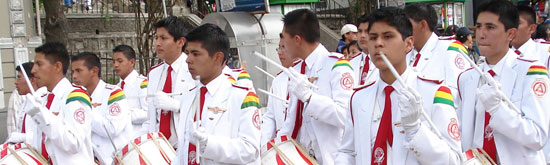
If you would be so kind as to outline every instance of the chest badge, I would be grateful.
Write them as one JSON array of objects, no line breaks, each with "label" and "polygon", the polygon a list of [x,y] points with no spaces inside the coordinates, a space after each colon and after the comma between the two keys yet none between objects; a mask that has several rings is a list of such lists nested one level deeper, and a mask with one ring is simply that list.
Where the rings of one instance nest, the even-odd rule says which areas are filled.
[{"label": "chest badge", "polygon": [[215,114],[222,113],[226,112],[226,109],[222,109],[218,107],[209,107],[207,108],[210,112],[211,111]]},{"label": "chest badge", "polygon": [[101,103],[92,103],[91,106],[92,104],[93,108],[95,108],[102,105]]}]

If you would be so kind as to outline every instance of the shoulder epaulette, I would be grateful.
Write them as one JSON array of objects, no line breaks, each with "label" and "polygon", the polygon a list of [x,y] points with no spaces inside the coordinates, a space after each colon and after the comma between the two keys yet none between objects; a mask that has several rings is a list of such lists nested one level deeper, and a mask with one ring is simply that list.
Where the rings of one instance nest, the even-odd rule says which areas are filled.
[{"label": "shoulder epaulette", "polygon": [[146,88],[147,88],[148,84],[148,79],[145,79],[141,82],[140,87],[141,89]]},{"label": "shoulder epaulette", "polygon": [[532,63],[538,60],[532,60],[521,58],[518,57],[517,59],[521,61],[529,62]]},{"label": "shoulder epaulette", "polygon": [[437,38],[440,40],[455,40],[456,36],[454,35],[450,36],[443,36]]},{"label": "shoulder epaulette", "polygon": [[121,100],[125,98],[124,92],[120,89],[116,89],[115,91],[111,92],[111,93],[108,100],[108,105],[109,105],[117,101]]},{"label": "shoulder epaulette", "polygon": [[106,83],[105,86],[105,88],[111,90],[115,89],[116,86],[111,84]]},{"label": "shoulder epaulette", "polygon": [[453,107],[454,107],[454,103],[453,98],[451,92],[449,88],[445,86],[440,86],[436,93],[434,97],[434,101],[433,102],[434,104],[437,103],[447,104]]},{"label": "shoulder epaulette", "polygon": [[249,73],[245,72],[247,71],[242,71],[238,76],[237,80],[246,79],[252,80],[251,79]]},{"label": "shoulder epaulette", "polygon": [[236,82],[236,80],[230,75],[226,75],[228,76],[228,80],[233,84],[237,83]]},{"label": "shoulder epaulette", "polygon": [[454,42],[450,44],[447,50],[457,51],[458,52],[463,53],[467,55],[468,55],[468,51],[467,50],[460,41],[454,41]]},{"label": "shoulder epaulette", "polygon": [[255,107],[259,109],[260,108],[260,104],[258,96],[253,92],[248,92],[247,96],[245,98],[242,103],[241,108],[242,109],[250,107]]},{"label": "shoulder epaulette", "polygon": [[438,84],[440,84],[444,81],[440,80],[434,80],[426,78],[423,76],[419,76],[421,75],[417,76],[420,80],[431,82]]},{"label": "shoulder epaulette", "polygon": [[352,66],[351,65],[348,60],[344,59],[339,59],[339,60],[335,62],[332,68],[333,71],[336,67],[345,66],[346,66],[353,70]]},{"label": "shoulder epaulette", "polygon": [[352,90],[357,91],[364,89],[373,85],[376,81],[372,81],[374,82],[367,83],[363,85],[356,87]]},{"label": "shoulder epaulette", "polygon": [[232,84],[232,86],[238,88],[246,90],[249,90],[249,88],[241,86],[234,84]]},{"label": "shoulder epaulette", "polygon": [[163,63],[164,65],[164,62],[160,62],[159,64],[152,66],[150,70],[152,70],[162,65]]},{"label": "shoulder epaulette", "polygon": [[527,75],[548,75],[548,73],[546,67],[539,65],[532,65],[528,70]]},{"label": "shoulder epaulette", "polygon": [[82,89],[74,89],[68,96],[66,102],[66,104],[73,101],[80,101],[91,107],[91,102],[89,97],[87,93],[87,92]]},{"label": "shoulder epaulette", "polygon": [[81,86],[82,85],[77,85],[73,83],[72,86],[79,89],[84,90],[86,90],[85,87]]},{"label": "shoulder epaulette", "polygon": [[359,53],[355,55],[351,57],[350,56],[350,60],[355,58],[356,57],[360,56],[362,53]]},{"label": "shoulder epaulette", "polygon": [[240,68],[236,69],[231,69],[232,72],[240,72],[244,71]]}]

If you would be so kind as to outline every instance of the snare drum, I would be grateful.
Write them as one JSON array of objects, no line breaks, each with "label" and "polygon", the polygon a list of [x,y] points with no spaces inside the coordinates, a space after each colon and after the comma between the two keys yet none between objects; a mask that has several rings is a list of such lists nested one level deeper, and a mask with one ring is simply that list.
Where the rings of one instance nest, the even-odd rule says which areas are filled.
[{"label": "snare drum", "polygon": [[318,164],[316,160],[311,157],[305,150],[305,149],[289,136],[281,136],[270,141],[262,148],[262,152],[261,156],[262,164],[286,164],[303,165],[301,164],[309,165]]},{"label": "snare drum", "polygon": [[129,165],[138,164],[147,164],[149,165],[153,163],[156,165],[165,164],[170,164],[172,159],[176,156],[176,152],[168,141],[161,132],[154,133],[148,133],[137,138],[129,142],[129,143],[116,153],[114,160],[114,164],[125,164]]},{"label": "snare drum", "polygon": [[48,164],[46,159],[43,158],[41,154],[31,146],[29,144],[25,143],[11,144],[6,143],[2,145],[0,153],[0,164],[20,164],[35,165]]},{"label": "snare drum", "polygon": [[466,160],[461,164],[466,165],[496,165],[496,164],[487,154],[484,150],[480,148],[475,148],[477,149],[470,149],[463,153],[464,160]]}]

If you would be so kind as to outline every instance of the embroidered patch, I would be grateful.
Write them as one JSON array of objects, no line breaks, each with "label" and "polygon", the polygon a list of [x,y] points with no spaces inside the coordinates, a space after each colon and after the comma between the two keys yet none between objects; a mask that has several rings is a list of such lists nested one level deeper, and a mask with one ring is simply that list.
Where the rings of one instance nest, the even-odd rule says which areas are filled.
[{"label": "embroidered patch", "polygon": [[484,130],[484,138],[488,139],[492,139],[493,137],[493,132],[492,128],[488,125],[487,125]]},{"label": "embroidered patch", "polygon": [[455,64],[457,68],[461,69],[461,70],[465,68],[465,64],[464,59],[460,56],[456,56],[455,60]]},{"label": "embroidered patch", "polygon": [[188,158],[188,162],[196,162],[196,152],[194,151],[190,151],[192,152],[189,152]]},{"label": "embroidered patch", "polygon": [[261,122],[258,110],[255,110],[255,111],[252,117],[252,121],[254,126],[259,130],[260,130],[261,126]]},{"label": "embroidered patch", "polygon": [[81,124],[84,124],[85,120],[85,110],[84,108],[80,108],[76,110],[75,109],[74,116],[75,121]]},{"label": "embroidered patch", "polygon": [[118,103],[114,103],[110,106],[109,113],[111,116],[117,116],[120,112],[120,107]]},{"label": "embroidered patch", "polygon": [[221,113],[227,112],[226,111],[226,109],[222,109],[218,107],[207,107],[207,110],[212,111],[212,113],[216,114]]},{"label": "embroidered patch", "polygon": [[451,118],[451,120],[448,126],[448,132],[451,138],[452,138],[457,141],[460,141],[460,133],[457,120],[455,119],[457,118]]},{"label": "embroidered patch", "polygon": [[354,81],[353,78],[350,73],[343,73],[341,79],[340,83],[341,83],[342,88],[347,89],[352,89]]},{"label": "embroidered patch", "polygon": [[377,147],[374,152],[374,160],[375,158],[374,162],[376,163],[380,163],[379,164],[383,162],[385,153],[383,149],[379,147]]},{"label": "embroidered patch", "polygon": [[536,80],[532,85],[532,90],[535,96],[540,97],[544,96],[546,93],[547,89],[547,85],[545,81],[541,80]]}]

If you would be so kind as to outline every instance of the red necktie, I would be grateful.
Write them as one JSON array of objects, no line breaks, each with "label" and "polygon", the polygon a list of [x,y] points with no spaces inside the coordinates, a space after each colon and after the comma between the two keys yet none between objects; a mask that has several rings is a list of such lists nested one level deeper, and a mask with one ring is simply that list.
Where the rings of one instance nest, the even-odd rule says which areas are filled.
[{"label": "red necktie", "polygon": [[518,55],[521,55],[521,53],[517,48],[514,52]]},{"label": "red necktie", "polygon": [[[497,160],[497,153],[495,144],[494,139],[493,129],[488,126],[491,115],[487,112],[485,112],[484,130],[483,147],[483,148],[492,159],[496,162]],[[493,77],[495,76],[495,72],[493,70],[489,70],[488,73]]]},{"label": "red necktie", "polygon": [[370,59],[368,55],[367,55],[365,59],[363,68],[360,75],[360,84],[358,85],[363,85],[365,83],[365,79],[368,73],[370,65],[369,61]]},{"label": "red necktie", "polygon": [[[171,136],[170,124],[171,116],[171,111],[169,111],[161,110],[160,122],[159,126],[160,130],[160,132],[164,134],[167,139],[169,139]],[[164,86],[162,91],[166,93],[171,93],[172,91],[172,80],[171,71],[173,70],[171,66],[169,66],[167,72],[167,76],[165,81]]]},{"label": "red necktie", "polygon": [[125,84],[124,80],[123,79],[121,82],[121,88],[123,91]]},{"label": "red necktie", "polygon": [[376,165],[374,164],[381,165],[387,165],[387,144],[392,147],[393,141],[393,136],[391,123],[392,119],[391,110],[391,100],[390,95],[395,89],[391,86],[387,86],[384,88],[385,96],[385,104],[384,109],[380,123],[377,133],[375,142],[374,147],[372,151],[371,164]]},{"label": "red necktie", "polygon": [[[188,156],[190,159],[188,157],[188,164],[191,165],[198,165],[196,162],[197,155],[200,153],[196,153],[196,146],[191,143],[189,143]],[[200,88],[200,110],[199,119],[197,120],[201,120],[201,117],[203,110],[205,99],[205,95],[207,91],[207,88],[204,86]],[[197,121],[196,115],[195,114],[194,121]],[[194,155],[193,153],[194,151]]]},{"label": "red necktie", "polygon": [[415,62],[413,63],[413,67],[416,67],[420,59],[421,55],[419,52],[418,54],[416,54],[415,58]]},{"label": "red necktie", "polygon": [[[45,142],[45,135],[43,132],[42,134],[41,147],[42,151],[41,151],[42,156],[48,160],[49,160],[49,155],[46,149]],[[46,108],[50,109],[52,103],[55,96],[53,93],[49,93],[47,97],[47,101]]]},{"label": "red necktie", "polygon": [[[298,99],[297,108],[297,110],[295,124],[291,137],[294,139],[296,139],[298,133],[301,127],[302,123],[302,114],[304,106],[304,103]],[[301,65],[301,69],[300,73],[303,74],[305,74],[306,64],[304,60]]]}]

